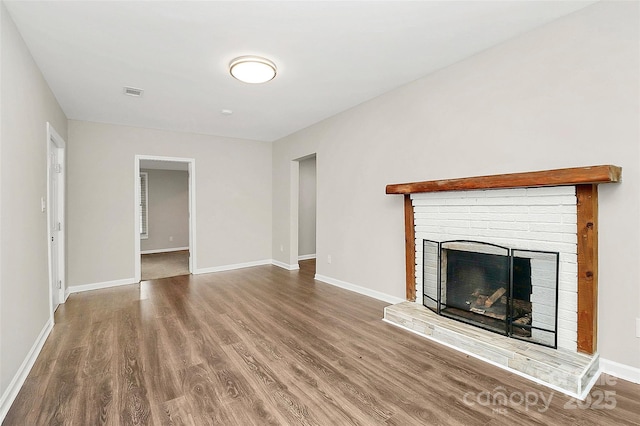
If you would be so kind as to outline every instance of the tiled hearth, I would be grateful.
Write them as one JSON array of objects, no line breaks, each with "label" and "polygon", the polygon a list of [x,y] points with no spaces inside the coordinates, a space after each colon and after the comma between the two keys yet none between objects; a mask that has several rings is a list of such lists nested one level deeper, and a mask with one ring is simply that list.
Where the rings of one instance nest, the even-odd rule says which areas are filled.
[{"label": "tiled hearth", "polygon": [[427,308],[414,302],[404,302],[384,308],[384,321],[407,329],[420,335],[451,347],[491,363],[568,394],[582,399],[589,390],[598,373],[599,358],[597,354],[590,356],[563,349],[554,349],[514,339],[478,328],[469,326],[458,321],[439,316]]}]

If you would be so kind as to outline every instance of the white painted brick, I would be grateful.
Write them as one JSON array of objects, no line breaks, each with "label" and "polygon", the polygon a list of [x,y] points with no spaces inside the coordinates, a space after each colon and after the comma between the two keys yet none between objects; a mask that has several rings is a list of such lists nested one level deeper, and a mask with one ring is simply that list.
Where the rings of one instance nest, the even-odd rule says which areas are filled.
[{"label": "white painted brick", "polygon": [[486,213],[490,212],[490,208],[489,206],[481,205],[475,205],[470,207],[470,213],[475,214],[482,213]]},{"label": "white painted brick", "polygon": [[503,213],[479,213],[472,217],[473,220],[484,221],[488,222],[493,221],[498,221],[513,222],[519,219],[519,214]]},{"label": "white painted brick", "polygon": [[520,214],[529,214],[529,208],[525,205],[493,205],[491,206],[484,206],[487,208],[487,212],[492,213]]},{"label": "white painted brick", "polygon": [[551,346],[553,346],[555,342],[554,341],[554,336],[549,333],[544,332],[539,330],[532,330],[532,337],[535,341]]},{"label": "white painted brick", "polygon": [[531,310],[542,315],[555,316],[555,312],[556,312],[555,306],[551,305],[535,305],[535,310],[533,309]]},{"label": "white painted brick", "polygon": [[470,227],[472,228],[485,229],[488,227],[488,223],[490,222],[482,221],[476,221],[472,220],[471,222],[470,220]]},{"label": "white painted brick", "polygon": [[463,198],[471,198],[475,197],[482,196],[479,192],[473,191],[454,191],[448,192],[443,192],[421,193],[411,194],[411,199],[416,201],[427,200],[441,200]]},{"label": "white painted brick", "polygon": [[527,193],[527,188],[514,188],[512,189],[496,189],[486,190],[482,191],[487,198],[507,198],[522,197],[526,197]]},{"label": "white painted brick", "polygon": [[469,198],[453,198],[444,200],[444,204],[447,206],[456,206],[454,205],[466,206],[468,211],[468,207],[473,206],[479,203],[479,199],[471,197]]},{"label": "white painted brick", "polygon": [[577,273],[576,275],[572,275],[572,279],[567,279],[567,277],[565,276],[561,276],[559,280],[558,287],[559,289],[564,291],[577,293]]},{"label": "white painted brick", "polygon": [[439,213],[443,214],[450,213],[465,213],[469,214],[470,210],[469,206],[465,205],[440,205],[439,208]]},{"label": "white painted brick", "polygon": [[564,347],[566,346],[561,346],[561,341],[566,342],[562,344],[564,345],[567,342],[573,342],[574,346],[577,340],[577,334],[575,331],[562,329],[563,328],[559,328],[558,331],[558,346],[560,347]]},{"label": "white painted brick", "polygon": [[528,237],[534,240],[565,243],[573,244],[577,244],[577,234],[571,234],[550,232],[530,231]]},{"label": "white painted brick", "polygon": [[424,291],[422,294],[426,295],[435,299],[437,298],[437,287],[435,286],[429,285],[425,285],[424,287]]},{"label": "white painted brick", "polygon": [[558,309],[558,316],[559,320],[561,318],[568,321],[576,322],[577,320],[577,314],[575,311],[571,311],[563,309]]},{"label": "white painted brick", "polygon": [[531,300],[532,304],[540,303],[545,304],[555,305],[555,298],[556,300],[555,290],[547,288],[537,286],[532,288]]},{"label": "white painted brick", "polygon": [[560,346],[560,342],[563,341],[568,342],[572,342],[575,344],[577,340],[577,333],[575,333],[571,330],[559,329],[558,332],[558,345],[559,347],[563,347],[565,346]]},{"label": "white painted brick", "polygon": [[530,263],[531,267],[531,276],[537,280],[547,280],[555,282],[557,275],[556,266],[555,262],[542,261],[538,259],[531,259]]},{"label": "white painted brick", "polygon": [[478,235],[478,229],[462,228],[448,228],[447,234],[451,237],[446,239],[475,239]]},{"label": "white painted brick", "polygon": [[550,251],[563,253],[577,254],[577,244],[563,243],[543,241],[532,241],[528,248],[529,250]]},{"label": "white painted brick", "polygon": [[459,220],[447,219],[443,219],[438,221],[438,226],[442,227],[451,228],[469,228],[469,220]]},{"label": "white painted brick", "polygon": [[577,266],[577,262],[572,262],[568,260],[566,256],[564,257],[561,256],[560,269],[559,267],[560,273],[574,274],[573,273],[577,274],[578,269]]},{"label": "white painted brick", "polygon": [[576,229],[575,224],[557,223],[545,223],[529,222],[529,229],[532,231],[537,231],[558,233],[571,235],[575,235]]},{"label": "white painted brick", "polygon": [[530,214],[546,214],[550,213],[557,214],[568,214],[566,215],[576,214],[577,210],[576,205],[530,205],[528,208]]},{"label": "white painted brick", "polygon": [[509,198],[511,197],[501,197],[491,198],[489,197],[481,203],[484,205],[493,206],[501,205],[504,206],[509,206],[522,205],[523,202],[524,201],[517,197]]},{"label": "white painted brick", "polygon": [[527,195],[532,197],[536,196],[557,195],[575,195],[575,186],[557,186],[553,187],[526,188]]},{"label": "white painted brick", "polygon": [[424,276],[427,277],[431,276],[435,277],[437,273],[437,267],[425,267],[424,270]]},{"label": "white painted brick", "polygon": [[[435,264],[437,263],[438,255],[438,251],[437,246],[435,247],[431,246],[431,242],[428,242],[426,247],[424,247],[423,253],[424,258],[429,260],[429,263],[433,263]],[[420,247],[421,251],[423,248],[421,247]]]},{"label": "white painted brick", "polygon": [[443,205],[443,200],[439,199],[430,199],[427,198],[423,199],[416,199],[412,200],[412,203],[414,207],[414,210],[422,206],[438,206]]},{"label": "white painted brick", "polygon": [[420,233],[424,233],[426,234],[439,232],[439,228],[437,226],[429,225],[416,225],[415,228],[416,236]]},{"label": "white painted brick", "polygon": [[464,220],[469,221],[474,218],[474,215],[472,215],[468,213],[463,213],[457,212],[459,213],[451,213],[439,214],[439,216],[432,219],[436,222],[440,222],[442,220]]},{"label": "white painted brick", "polygon": [[534,213],[536,214],[532,214],[522,215],[516,219],[521,220],[531,223],[562,223],[562,214],[540,214]]},{"label": "white painted brick", "polygon": [[431,205],[433,206],[421,206],[419,210],[420,211],[415,211],[414,216],[415,219],[429,219],[433,217],[433,215],[438,213],[439,211],[440,206],[436,205]]},{"label": "white painted brick", "polygon": [[482,230],[477,230],[479,235],[488,237],[497,236],[503,239],[507,238],[508,239],[526,239],[522,237],[528,233],[519,231],[509,230],[503,230],[487,229]]},{"label": "white painted brick", "polygon": [[494,221],[489,221],[487,228],[494,230],[518,230],[529,231],[529,224],[525,222],[516,222]]},{"label": "white painted brick", "polygon": [[558,348],[566,349],[567,350],[573,352],[577,352],[577,344],[575,340],[565,339],[560,339],[558,336],[558,345],[557,343]]},{"label": "white painted brick", "polygon": [[532,276],[532,286],[545,288],[552,289],[555,291],[556,283],[555,275],[551,278],[547,278],[549,279],[536,277],[534,279]]},{"label": "white painted brick", "polygon": [[558,300],[558,306],[564,309],[573,311],[577,312],[577,294],[574,292],[569,292],[559,289]]},{"label": "white painted brick", "polygon": [[551,197],[529,197],[522,203],[531,206],[573,206],[576,204],[576,200],[575,196],[555,196]]},{"label": "white painted brick", "polygon": [[574,338],[573,338],[564,336],[562,339],[560,335],[558,335],[557,340],[557,347],[560,349],[564,349],[574,353],[577,352],[577,345]]},{"label": "white painted brick", "polygon": [[559,327],[565,330],[577,332],[577,322],[571,322],[564,319],[559,319],[558,321]]},{"label": "white painted brick", "polygon": [[577,215],[571,214],[563,214],[562,217],[562,223],[566,223],[577,224]]},{"label": "white painted brick", "polygon": [[532,312],[532,326],[537,327],[543,328],[551,330],[555,327],[555,316],[555,311],[553,315],[545,315],[539,314],[536,312]]}]

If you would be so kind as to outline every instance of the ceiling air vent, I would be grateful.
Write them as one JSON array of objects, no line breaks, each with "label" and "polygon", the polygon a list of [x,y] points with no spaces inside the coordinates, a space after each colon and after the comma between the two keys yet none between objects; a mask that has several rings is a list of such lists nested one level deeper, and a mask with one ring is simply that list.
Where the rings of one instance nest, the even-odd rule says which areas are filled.
[{"label": "ceiling air vent", "polygon": [[123,93],[126,95],[137,97],[143,96],[142,95],[144,91],[143,89],[142,89],[130,87],[126,87],[125,85]]}]

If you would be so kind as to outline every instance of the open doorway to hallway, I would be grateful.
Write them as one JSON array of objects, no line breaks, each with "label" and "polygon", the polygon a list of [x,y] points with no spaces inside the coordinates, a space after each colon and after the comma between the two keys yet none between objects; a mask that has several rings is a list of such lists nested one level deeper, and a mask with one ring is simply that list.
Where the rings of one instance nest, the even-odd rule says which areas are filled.
[{"label": "open doorway to hallway", "polygon": [[190,274],[193,270],[193,218],[191,213],[194,202],[193,180],[194,166],[192,160],[161,157],[150,157],[138,156],[136,174],[138,178],[136,191],[137,195],[137,222],[136,272],[138,280],[150,280]]},{"label": "open doorway to hallway", "polygon": [[307,272],[311,274],[315,274],[316,258],[316,221],[317,199],[317,188],[316,155],[299,160],[298,205],[298,262],[301,272]]}]

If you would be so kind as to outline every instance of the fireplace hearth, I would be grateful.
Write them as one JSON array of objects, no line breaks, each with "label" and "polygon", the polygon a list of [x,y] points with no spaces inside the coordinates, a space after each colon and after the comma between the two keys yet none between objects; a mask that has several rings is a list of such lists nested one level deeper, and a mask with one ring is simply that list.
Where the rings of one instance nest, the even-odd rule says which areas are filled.
[{"label": "fireplace hearth", "polygon": [[442,242],[423,240],[423,285],[424,293],[423,304],[440,315],[460,321],[501,334],[556,348],[557,341],[558,253],[550,252],[517,250],[483,242],[471,241],[450,241]]}]

